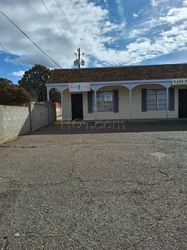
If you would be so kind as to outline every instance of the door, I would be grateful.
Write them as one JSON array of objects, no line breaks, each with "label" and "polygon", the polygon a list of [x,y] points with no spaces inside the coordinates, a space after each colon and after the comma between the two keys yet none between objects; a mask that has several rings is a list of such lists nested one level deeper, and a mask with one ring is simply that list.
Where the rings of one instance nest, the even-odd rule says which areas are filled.
[{"label": "door", "polygon": [[179,118],[187,118],[187,89],[182,89],[180,90],[179,91]]},{"label": "door", "polygon": [[83,105],[82,94],[72,94],[71,97],[72,113],[72,120],[78,119],[81,120],[83,119]]}]

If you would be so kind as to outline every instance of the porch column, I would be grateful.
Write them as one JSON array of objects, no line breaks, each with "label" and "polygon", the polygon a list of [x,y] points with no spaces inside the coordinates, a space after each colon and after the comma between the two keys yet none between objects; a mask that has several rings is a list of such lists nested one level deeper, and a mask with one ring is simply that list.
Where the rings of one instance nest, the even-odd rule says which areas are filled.
[{"label": "porch column", "polygon": [[63,112],[64,114],[63,105],[64,107],[63,102],[63,91],[61,91],[61,109],[62,121],[63,119]]},{"label": "porch column", "polygon": [[97,107],[97,93],[95,89],[94,92],[94,106],[95,118],[96,120]]},{"label": "porch column", "polygon": [[169,116],[169,89],[167,86],[166,90],[166,94],[167,102],[166,100],[167,105],[166,110],[166,118],[170,117]]},{"label": "porch column", "polygon": [[132,117],[132,89],[129,89],[129,119],[133,118]]},{"label": "porch column", "polygon": [[47,101],[50,101],[49,93],[50,91],[47,87]]}]

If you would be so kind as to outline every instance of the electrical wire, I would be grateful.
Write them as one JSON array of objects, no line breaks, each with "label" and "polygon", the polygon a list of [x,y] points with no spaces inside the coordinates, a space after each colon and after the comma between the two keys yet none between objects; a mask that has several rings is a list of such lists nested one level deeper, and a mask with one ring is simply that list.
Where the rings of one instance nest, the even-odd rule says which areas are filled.
[{"label": "electrical wire", "polygon": [[[31,6],[30,0],[28,0],[28,3],[30,7],[34,13],[35,15],[38,19],[39,21],[40,19],[40,23],[41,21],[44,25],[44,27],[48,27],[48,24],[45,20],[35,9],[32,5]],[[58,26],[57,28],[59,29]],[[50,33],[50,30],[49,31]]]},{"label": "electrical wire", "polygon": [[13,26],[17,28],[26,38],[30,40],[30,43],[31,41],[34,45],[36,47],[47,57],[49,57],[47,58],[51,60],[49,61],[51,61],[57,66],[60,68],[62,67],[51,57],[42,49],[36,44],[37,43],[33,41],[16,23],[14,23],[1,9],[0,12],[5,18],[11,22]]},{"label": "electrical wire", "polygon": [[30,0],[28,0],[29,7],[30,7],[40,21],[45,25],[47,25],[47,24],[44,20],[37,12],[32,5],[31,6]]},{"label": "electrical wire", "polygon": [[61,31],[61,28],[59,28],[58,24],[55,19],[51,13],[49,9],[43,0],[41,0],[42,3],[46,9],[51,18],[55,24],[57,28]]},{"label": "electrical wire", "polygon": [[56,3],[58,8],[59,8],[61,15],[63,18],[63,20],[64,18],[67,24],[68,24],[68,28],[71,29],[72,29],[72,27],[65,13],[59,0],[55,0]]}]

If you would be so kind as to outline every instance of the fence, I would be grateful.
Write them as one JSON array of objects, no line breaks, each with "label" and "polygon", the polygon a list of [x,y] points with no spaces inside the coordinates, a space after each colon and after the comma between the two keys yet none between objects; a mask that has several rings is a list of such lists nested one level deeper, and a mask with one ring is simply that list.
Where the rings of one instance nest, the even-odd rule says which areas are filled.
[{"label": "fence", "polygon": [[0,143],[6,140],[12,139],[18,136],[19,135],[23,135],[49,125],[53,123],[56,119],[56,113],[55,106],[51,103],[31,103],[28,107],[12,106],[10,106],[0,105]]}]

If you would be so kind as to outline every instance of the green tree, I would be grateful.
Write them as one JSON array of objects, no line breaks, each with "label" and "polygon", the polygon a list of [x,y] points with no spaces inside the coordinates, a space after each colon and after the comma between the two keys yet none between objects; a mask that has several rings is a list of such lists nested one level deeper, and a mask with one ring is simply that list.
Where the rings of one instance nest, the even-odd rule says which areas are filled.
[{"label": "green tree", "polygon": [[61,95],[59,91],[55,89],[51,89],[50,92],[50,101],[53,102],[61,102]]},{"label": "green tree", "polygon": [[46,101],[47,99],[47,93],[45,84],[51,73],[50,69],[49,69],[42,65],[35,65],[34,67],[27,71],[25,73],[22,78],[18,83],[20,87],[24,88],[30,95],[31,99],[37,101]]}]

